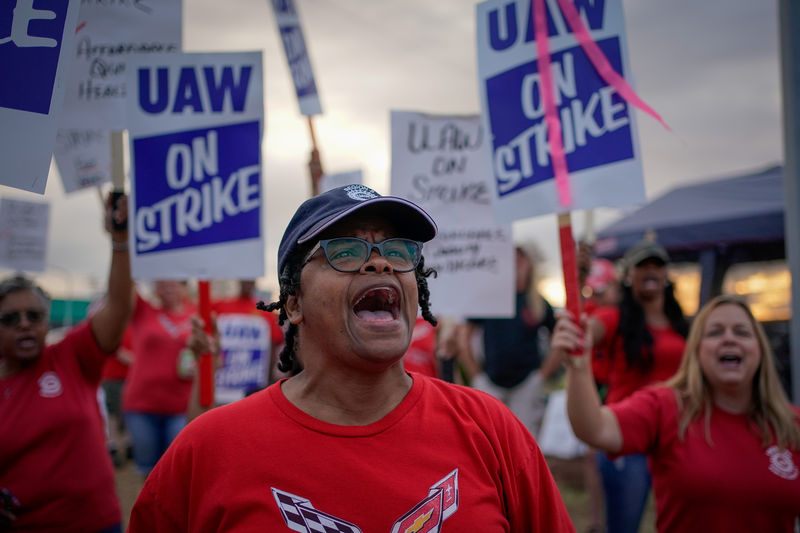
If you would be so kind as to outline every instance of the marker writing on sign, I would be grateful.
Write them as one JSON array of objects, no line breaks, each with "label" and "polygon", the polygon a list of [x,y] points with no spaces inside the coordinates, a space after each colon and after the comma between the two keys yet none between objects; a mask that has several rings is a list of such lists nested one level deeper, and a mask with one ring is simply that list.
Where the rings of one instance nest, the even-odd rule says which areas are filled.
[{"label": "marker writing on sign", "polygon": [[[225,179],[218,175],[218,155],[217,134],[216,130],[209,130],[206,135],[193,138],[191,144],[175,143],[170,146],[167,153],[165,172],[168,186],[177,192],[148,207],[140,207],[136,213],[137,252],[145,252],[173,240],[173,232],[179,236],[185,236],[190,232],[198,232],[233,216],[258,208],[260,204],[259,165],[248,165],[233,172]],[[205,176],[212,176],[209,181]]]},{"label": "marker writing on sign", "polygon": [[476,122],[472,128],[455,122],[446,122],[440,125],[426,122],[418,123],[413,121],[408,125],[407,145],[409,152],[414,155],[434,154],[429,174],[417,173],[412,179],[412,190],[408,193],[410,200],[423,203],[438,202],[443,204],[468,203],[487,205],[490,201],[489,191],[485,181],[471,182],[464,180],[463,175],[467,173],[471,154],[481,148],[484,139],[483,130]]}]

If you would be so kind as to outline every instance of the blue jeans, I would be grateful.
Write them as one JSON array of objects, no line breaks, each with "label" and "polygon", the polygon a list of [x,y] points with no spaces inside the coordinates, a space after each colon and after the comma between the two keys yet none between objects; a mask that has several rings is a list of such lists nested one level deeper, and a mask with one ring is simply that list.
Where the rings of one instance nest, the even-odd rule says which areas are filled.
[{"label": "blue jeans", "polygon": [[167,415],[133,412],[124,412],[125,421],[131,436],[134,459],[137,469],[141,474],[146,475],[151,471],[157,462],[177,435],[186,424],[186,415]]},{"label": "blue jeans", "polygon": [[605,453],[597,452],[597,465],[601,476],[604,493],[607,533],[637,533],[648,497],[651,479],[647,463],[647,456],[643,454],[626,455],[611,461]]}]

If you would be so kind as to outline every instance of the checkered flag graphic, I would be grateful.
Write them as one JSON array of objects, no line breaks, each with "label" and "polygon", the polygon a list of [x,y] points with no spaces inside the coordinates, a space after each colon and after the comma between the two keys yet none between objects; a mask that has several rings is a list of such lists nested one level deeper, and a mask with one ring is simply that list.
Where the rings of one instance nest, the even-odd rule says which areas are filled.
[{"label": "checkered flag graphic", "polygon": [[275,488],[271,488],[274,498],[288,527],[292,530],[301,533],[361,533],[360,529],[355,525],[315,509],[309,500]]}]

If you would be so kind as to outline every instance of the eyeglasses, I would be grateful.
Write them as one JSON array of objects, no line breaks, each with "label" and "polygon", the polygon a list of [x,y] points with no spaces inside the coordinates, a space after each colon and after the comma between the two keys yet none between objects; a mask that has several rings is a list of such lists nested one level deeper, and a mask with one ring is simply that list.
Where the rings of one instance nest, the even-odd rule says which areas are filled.
[{"label": "eyeglasses", "polygon": [[0,324],[7,327],[12,327],[20,324],[23,314],[29,323],[35,325],[41,323],[44,319],[46,315],[44,311],[29,309],[22,311],[9,311],[4,313],[0,313]]},{"label": "eyeglasses", "polygon": [[378,243],[371,243],[362,239],[353,237],[342,237],[338,238],[321,240],[313,247],[304,260],[303,265],[309,262],[318,249],[322,249],[326,259],[331,267],[340,272],[356,272],[368,261],[373,249],[377,249],[380,255],[388,261],[395,272],[408,272],[415,269],[421,258],[423,243],[414,240],[402,238],[391,238]]}]

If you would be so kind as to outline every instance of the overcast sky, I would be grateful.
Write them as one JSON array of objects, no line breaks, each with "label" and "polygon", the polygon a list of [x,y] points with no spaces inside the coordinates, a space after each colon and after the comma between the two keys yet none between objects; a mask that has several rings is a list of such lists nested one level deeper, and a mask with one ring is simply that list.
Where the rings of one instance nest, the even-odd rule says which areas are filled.
[{"label": "overcast sky", "polygon": [[[674,130],[670,134],[646,114],[637,114],[647,197],[651,199],[679,185],[756,170],[782,161],[781,101],[776,0],[728,0],[623,0],[634,88]],[[476,77],[475,2],[460,0],[296,0],[325,114],[312,119],[326,172],[331,173],[362,169],[366,184],[385,194],[389,192],[389,112],[395,109],[442,113],[476,113],[480,111]],[[265,227],[267,239],[267,273],[261,285],[274,287],[276,251],[282,232],[296,206],[311,194],[306,166],[311,145],[307,119],[300,115],[281,44],[268,0],[184,0],[184,47],[186,51],[262,50],[264,55],[266,124],[264,146]],[[110,249],[100,229],[100,202],[94,189],[65,196],[58,176],[51,171],[45,196],[51,205],[49,260],[55,279],[70,279],[73,292],[82,292],[87,275],[104,283]],[[539,217],[515,224],[515,237],[536,240],[545,254],[544,274],[560,277],[555,215]],[[596,215],[598,229],[621,217],[620,211],[604,210]],[[19,198],[42,198],[3,187],[0,195]],[[582,232],[583,214],[573,216],[577,238]]]}]

